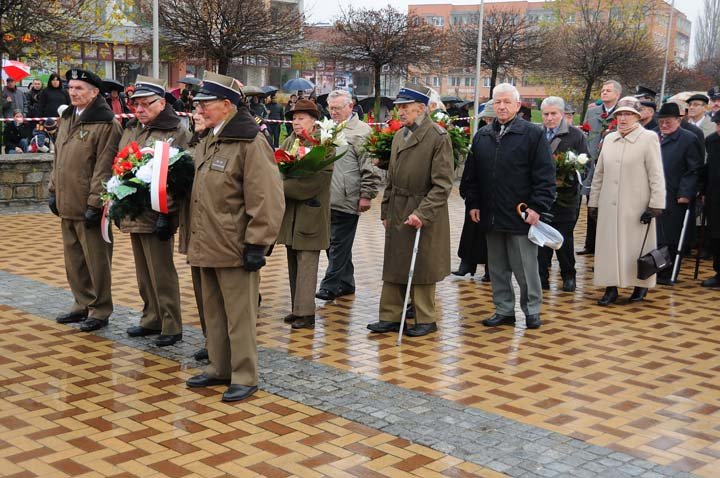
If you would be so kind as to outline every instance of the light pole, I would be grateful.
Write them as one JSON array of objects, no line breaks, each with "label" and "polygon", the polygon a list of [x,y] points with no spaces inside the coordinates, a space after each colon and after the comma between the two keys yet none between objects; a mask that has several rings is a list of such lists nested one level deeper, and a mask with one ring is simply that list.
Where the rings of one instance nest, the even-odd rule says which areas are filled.
[{"label": "light pole", "polygon": [[160,75],[159,56],[159,0],[153,0],[153,68],[153,77],[158,79]]},{"label": "light pole", "polygon": [[662,104],[665,94],[666,80],[668,67],[669,55],[670,50],[671,30],[673,20],[674,10],[674,6],[675,0],[671,0],[671,6],[669,20],[666,32],[666,36],[665,57],[664,64],[661,87],[660,96],[660,101]]},{"label": "light pole", "polygon": [[476,61],[476,66],[475,89],[473,109],[473,122],[472,135],[474,138],[474,135],[478,129],[479,116],[477,112],[479,104],[481,81],[481,68],[482,46],[484,15],[484,0],[481,0],[480,7],[478,34],[477,54]]}]

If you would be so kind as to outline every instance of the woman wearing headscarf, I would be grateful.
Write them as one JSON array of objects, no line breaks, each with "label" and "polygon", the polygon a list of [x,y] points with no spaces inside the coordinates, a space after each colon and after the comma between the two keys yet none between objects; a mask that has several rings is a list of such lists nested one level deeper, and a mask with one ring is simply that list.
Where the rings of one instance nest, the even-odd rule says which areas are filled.
[{"label": "woman wearing headscarf", "polygon": [[661,215],[665,205],[665,184],[660,145],[657,134],[642,127],[640,123],[640,103],[635,97],[625,97],[618,102],[612,116],[617,120],[617,130],[607,135],[603,143],[594,174],[590,195],[588,214],[597,218],[597,235],[594,262],[594,285],[606,287],[603,297],[598,301],[599,305],[606,306],[617,301],[619,287],[634,287],[629,302],[643,301],[649,288],[656,285],[656,276],[643,280],[637,278],[637,260],[639,256],[656,248],[656,236],[655,227],[647,225],[655,218]]}]

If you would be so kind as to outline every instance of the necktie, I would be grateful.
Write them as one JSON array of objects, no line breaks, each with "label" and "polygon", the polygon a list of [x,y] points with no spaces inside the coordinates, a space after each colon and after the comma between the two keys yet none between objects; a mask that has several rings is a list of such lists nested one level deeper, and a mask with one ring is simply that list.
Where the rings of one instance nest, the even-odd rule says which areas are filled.
[{"label": "necktie", "polygon": [[553,129],[547,129],[546,135],[547,137],[547,141],[550,142],[554,136],[554,134]]}]

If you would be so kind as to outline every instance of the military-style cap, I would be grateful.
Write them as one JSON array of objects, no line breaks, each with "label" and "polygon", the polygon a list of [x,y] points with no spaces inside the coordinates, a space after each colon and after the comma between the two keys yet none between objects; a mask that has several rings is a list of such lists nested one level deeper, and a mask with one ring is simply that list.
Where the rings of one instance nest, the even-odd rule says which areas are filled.
[{"label": "military-style cap", "polygon": [[96,74],[90,71],[79,69],[71,69],[67,71],[65,76],[67,81],[74,80],[78,80],[83,81],[99,89],[103,88],[102,87],[102,79]]},{"label": "military-style cap", "polygon": [[164,98],[166,89],[166,81],[148,76],[138,75],[134,87],[134,92],[129,96],[134,99],[155,95]]},{"label": "military-style cap", "polygon": [[408,83],[404,87],[400,89],[394,102],[394,104],[403,104],[417,102],[428,105],[431,93],[430,89],[424,86],[417,84]]},{"label": "military-style cap", "polygon": [[612,114],[615,115],[619,112],[625,111],[640,115],[640,102],[633,96],[626,96],[619,100],[615,109]]},{"label": "military-style cap", "polygon": [[640,104],[643,106],[652,108],[653,110],[657,110],[657,104],[653,101],[643,100],[645,101],[640,101]]},{"label": "military-style cap", "polygon": [[673,102],[667,102],[662,105],[658,113],[658,118],[666,118],[679,117],[681,116],[680,109],[678,104]]},{"label": "military-style cap", "polygon": [[720,123],[720,111],[718,111],[712,116],[711,121],[715,123]]},{"label": "military-style cap", "polygon": [[709,103],[709,98],[707,95],[700,93],[691,96],[687,99],[687,103],[689,103],[693,101],[701,101],[707,104]]},{"label": "military-style cap", "polygon": [[638,98],[646,97],[653,98],[653,99],[656,97],[657,93],[653,90],[649,88],[644,86],[639,85],[637,86],[636,87],[636,92],[635,97]]},{"label": "military-style cap", "polygon": [[242,96],[241,90],[237,89],[236,82],[234,78],[207,71],[204,75],[198,94],[192,99],[195,101],[207,101],[219,99],[227,99],[234,104],[238,104]]},{"label": "military-style cap", "polygon": [[707,92],[707,93],[711,100],[719,99],[720,97],[720,86],[716,86],[712,88]]}]

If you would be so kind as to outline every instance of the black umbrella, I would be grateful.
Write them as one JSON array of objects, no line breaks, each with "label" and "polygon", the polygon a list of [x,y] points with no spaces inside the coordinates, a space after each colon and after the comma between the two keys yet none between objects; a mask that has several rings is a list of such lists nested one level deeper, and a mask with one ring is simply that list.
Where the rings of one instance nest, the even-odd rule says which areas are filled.
[{"label": "black umbrella", "polygon": [[187,76],[177,82],[180,83],[191,85],[198,85],[202,82],[199,78]]},{"label": "black umbrella", "polygon": [[280,90],[276,87],[271,85],[264,85],[266,86],[262,86],[261,89],[264,93],[268,94],[272,94]]},{"label": "black umbrella", "polygon": [[102,82],[102,91],[105,93],[110,93],[108,92],[113,91],[124,92],[124,85],[117,81],[112,79],[104,79]]},{"label": "black umbrella", "polygon": [[[369,96],[361,100],[357,103],[363,108],[363,111],[368,112],[372,111],[374,106],[374,100],[375,100],[374,96]],[[381,99],[381,106],[383,106],[390,110],[394,109],[394,102],[393,104],[394,99],[388,97],[382,96]]]},{"label": "black umbrella", "polygon": [[466,100],[464,100],[456,96],[441,96],[441,101],[446,104],[453,103],[460,103]]},{"label": "black umbrella", "polygon": [[318,96],[316,99],[317,104],[327,108],[328,104],[327,102],[328,94],[325,94]]}]

